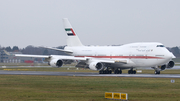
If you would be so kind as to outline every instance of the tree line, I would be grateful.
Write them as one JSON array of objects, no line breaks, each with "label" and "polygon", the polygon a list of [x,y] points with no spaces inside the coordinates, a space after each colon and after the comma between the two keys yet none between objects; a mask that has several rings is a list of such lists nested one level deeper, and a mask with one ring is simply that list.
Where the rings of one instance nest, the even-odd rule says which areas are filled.
[{"label": "tree line", "polygon": [[[11,46],[5,47],[1,47],[0,45],[0,51],[5,50],[8,52],[21,52],[23,54],[27,54],[42,55],[68,55],[66,53],[59,51],[52,50],[40,47],[37,47],[30,45],[22,49],[18,48],[18,46],[13,46],[13,48],[9,47]],[[57,46],[59,47],[55,47],[53,48],[64,49],[65,46]]]},{"label": "tree line", "polygon": [[[26,47],[22,49],[21,50],[18,46],[14,46],[11,48],[10,46],[6,47],[1,47],[0,45],[0,51],[2,50],[6,50],[8,52],[21,52],[23,54],[27,54],[42,55],[67,55],[66,53],[59,51],[52,50],[40,47],[37,47],[30,45]],[[173,53],[176,57],[180,58],[180,48],[176,46],[177,47],[167,47],[168,50]],[[59,47],[55,47],[53,48],[64,49],[65,46],[57,46]]]}]

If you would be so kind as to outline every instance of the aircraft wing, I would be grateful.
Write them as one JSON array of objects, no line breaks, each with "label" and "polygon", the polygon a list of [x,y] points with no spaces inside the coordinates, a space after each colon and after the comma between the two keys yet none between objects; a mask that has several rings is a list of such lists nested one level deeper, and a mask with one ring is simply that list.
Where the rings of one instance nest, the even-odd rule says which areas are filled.
[{"label": "aircraft wing", "polygon": [[41,58],[45,58],[46,61],[50,61],[49,62],[51,66],[56,67],[56,66],[61,67],[62,65],[63,64],[59,65],[53,65],[56,64],[56,63],[61,61],[61,63],[69,63],[70,61],[70,64],[72,60],[80,60],[76,66],[77,67],[86,67],[87,65],[91,65],[93,63],[102,63],[108,66],[108,65],[116,63],[121,64],[126,64],[130,61],[123,59],[125,60],[117,60],[119,61],[108,59],[95,58],[91,57],[80,57],[72,56],[56,55],[33,55],[19,54],[15,54],[15,56],[20,57],[28,57]]},{"label": "aircraft wing", "polygon": [[89,57],[79,57],[71,56],[57,55],[35,55],[21,54],[15,54],[15,56],[20,57],[27,57],[42,58],[48,58],[55,59],[70,60],[75,60],[88,61],[93,60],[91,61],[96,61],[104,63],[119,63],[126,64],[127,62],[127,60],[121,60],[117,61],[106,59],[100,59]]},{"label": "aircraft wing", "polygon": [[127,64],[128,62],[128,60],[127,59],[117,60],[102,59],[95,58],[89,57],[81,57],[71,56],[57,55],[36,55],[22,54],[15,54],[15,56],[20,57],[27,57],[42,58],[50,58],[55,59],[70,60],[79,60],[86,61],[84,60],[89,61],[96,61],[104,63],[118,63]]}]

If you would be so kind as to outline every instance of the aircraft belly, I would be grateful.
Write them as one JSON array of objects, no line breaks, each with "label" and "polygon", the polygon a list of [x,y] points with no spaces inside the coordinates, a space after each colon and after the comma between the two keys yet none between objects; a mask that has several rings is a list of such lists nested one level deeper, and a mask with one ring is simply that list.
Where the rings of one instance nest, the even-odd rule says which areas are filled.
[{"label": "aircraft belly", "polygon": [[162,65],[168,62],[169,61],[165,61],[164,59],[132,59],[132,60],[136,65],[138,67],[151,67],[156,66],[160,64],[162,64]]},{"label": "aircraft belly", "polygon": [[134,65],[132,64],[128,64],[116,63],[112,63],[114,64],[110,64],[106,67],[112,67],[116,68],[121,67],[127,68],[130,67],[134,67]]}]

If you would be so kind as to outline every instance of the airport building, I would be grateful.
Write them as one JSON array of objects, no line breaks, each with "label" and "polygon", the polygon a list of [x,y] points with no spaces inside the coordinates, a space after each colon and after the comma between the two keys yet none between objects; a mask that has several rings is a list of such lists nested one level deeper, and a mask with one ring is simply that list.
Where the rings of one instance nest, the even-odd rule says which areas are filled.
[{"label": "airport building", "polygon": [[28,57],[15,57],[14,53],[15,54],[23,54],[20,52],[7,52],[6,50],[2,50],[1,52],[0,50],[0,62],[3,63],[31,63],[38,62],[36,63],[42,62],[43,59],[39,59]]}]

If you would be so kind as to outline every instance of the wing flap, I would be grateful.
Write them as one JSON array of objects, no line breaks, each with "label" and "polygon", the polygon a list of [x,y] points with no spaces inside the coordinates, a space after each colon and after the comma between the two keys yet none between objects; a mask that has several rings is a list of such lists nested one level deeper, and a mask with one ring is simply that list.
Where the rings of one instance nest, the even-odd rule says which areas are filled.
[{"label": "wing flap", "polygon": [[57,58],[67,60],[86,60],[86,58],[84,57],[79,57],[69,56],[57,55],[51,55],[52,58]]}]

